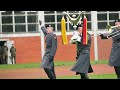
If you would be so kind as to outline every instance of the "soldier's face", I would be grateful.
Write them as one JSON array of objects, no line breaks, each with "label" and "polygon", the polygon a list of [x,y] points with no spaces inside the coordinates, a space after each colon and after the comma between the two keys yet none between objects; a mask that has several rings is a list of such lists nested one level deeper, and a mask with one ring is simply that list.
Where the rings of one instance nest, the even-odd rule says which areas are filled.
[{"label": "soldier's face", "polygon": [[81,35],[82,33],[83,28],[82,27],[78,27],[78,31]]},{"label": "soldier's face", "polygon": [[52,33],[53,32],[53,28],[51,27],[47,27],[47,33]]},{"label": "soldier's face", "polygon": [[115,26],[120,26],[120,22],[115,22]]}]

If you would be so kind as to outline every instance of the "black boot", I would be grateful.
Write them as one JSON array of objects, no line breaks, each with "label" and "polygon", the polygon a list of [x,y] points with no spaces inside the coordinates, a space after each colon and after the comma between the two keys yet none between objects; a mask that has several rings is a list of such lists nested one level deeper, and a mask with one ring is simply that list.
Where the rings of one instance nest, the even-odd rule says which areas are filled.
[{"label": "black boot", "polygon": [[115,67],[117,66],[114,67],[117,77],[117,79],[120,79],[120,67]]},{"label": "black boot", "polygon": [[120,79],[120,75],[117,75],[117,79]]},{"label": "black boot", "polygon": [[88,75],[84,73],[80,73],[81,79],[89,79]]},{"label": "black boot", "polygon": [[54,74],[53,70],[45,68],[44,69],[49,79],[56,79],[56,75]]}]

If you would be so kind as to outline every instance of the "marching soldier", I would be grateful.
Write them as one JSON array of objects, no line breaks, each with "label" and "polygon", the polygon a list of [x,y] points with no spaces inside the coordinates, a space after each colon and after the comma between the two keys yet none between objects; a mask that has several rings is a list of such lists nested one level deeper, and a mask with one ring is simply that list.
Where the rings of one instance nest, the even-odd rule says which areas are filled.
[{"label": "marching soldier", "polygon": [[13,43],[12,46],[10,49],[11,57],[11,61],[13,65],[13,60],[16,65],[16,49]]},{"label": "marching soldier", "polygon": [[110,56],[108,65],[111,66],[113,66],[118,79],[120,79],[120,54],[119,56],[120,52],[120,33],[119,35],[120,31],[120,28],[117,28],[120,27],[120,19],[117,20],[116,19],[114,23],[116,27],[117,25],[119,27],[114,28],[113,28],[111,33],[105,33],[100,35],[101,37],[101,39],[107,39],[112,38],[112,47]]},{"label": "marching soldier", "polygon": [[[43,58],[41,67],[43,68],[47,75],[50,79],[56,79],[56,77],[54,67],[54,57],[56,53],[57,49],[57,38],[56,34],[53,33],[53,27],[51,27],[50,25],[45,28],[43,25],[41,28],[41,29],[46,37],[45,44],[46,42],[46,48],[45,53]],[[39,22],[41,26],[42,21],[39,21]]]},{"label": "marching soldier", "polygon": [[82,41],[81,42],[82,38],[82,29],[83,31],[82,25],[78,25],[77,29],[78,28],[77,34],[78,32],[78,39],[80,40],[75,40],[75,42],[73,38],[73,40],[71,39],[70,43],[78,45],[77,46],[77,58],[76,56],[77,61],[75,65],[72,67],[71,71],[75,71],[77,76],[79,73],[81,77],[81,79],[89,79],[88,75],[86,74],[94,72],[93,71],[93,70],[90,63],[90,53],[91,41],[91,37],[89,33],[87,34],[88,36],[88,44],[86,45],[84,45],[81,43]]},{"label": "marching soldier", "polygon": [[3,47],[2,45],[2,60],[3,64],[7,64],[8,54],[8,48],[5,42]]}]

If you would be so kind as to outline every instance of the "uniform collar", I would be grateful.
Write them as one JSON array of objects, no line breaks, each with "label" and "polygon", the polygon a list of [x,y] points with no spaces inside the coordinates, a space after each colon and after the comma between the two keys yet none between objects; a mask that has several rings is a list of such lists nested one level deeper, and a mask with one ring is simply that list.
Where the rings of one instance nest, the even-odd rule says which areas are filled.
[{"label": "uniform collar", "polygon": [[50,33],[47,34],[51,35],[54,34],[52,33],[54,32]]}]

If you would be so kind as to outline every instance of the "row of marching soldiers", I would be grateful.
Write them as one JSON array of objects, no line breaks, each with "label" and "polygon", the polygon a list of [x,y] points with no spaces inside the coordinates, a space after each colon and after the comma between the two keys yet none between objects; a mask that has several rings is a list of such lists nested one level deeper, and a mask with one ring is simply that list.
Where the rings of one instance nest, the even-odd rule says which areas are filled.
[{"label": "row of marching soldiers", "polygon": [[[84,19],[83,23],[78,25],[77,27],[77,31],[73,33],[73,37],[72,35],[70,42],[72,44],[76,44],[77,48],[77,54],[76,61],[75,65],[71,68],[71,72],[72,71],[76,72],[76,75],[80,75],[81,79],[89,79],[88,73],[92,73],[93,71],[90,61],[90,55],[91,41],[91,36],[87,31],[86,33],[87,23],[87,19]],[[42,26],[42,22],[40,19],[39,23],[41,27],[42,32],[43,32],[46,37],[46,47],[45,54],[44,54],[41,66],[41,68],[43,68],[48,77],[48,78],[52,79],[56,79],[56,76],[54,68],[54,59],[57,49],[58,44],[57,40],[57,36],[56,35],[53,31],[53,27],[50,26],[52,25],[46,26],[48,27]],[[117,20],[116,19],[114,23],[116,28],[115,28],[111,31],[113,32],[101,33],[100,34],[101,39],[107,39],[112,38],[112,45],[111,52],[109,60],[109,66],[113,66],[118,79],[120,79],[120,28],[117,27],[120,27],[120,19]],[[65,20],[62,24],[62,28],[64,26],[65,29]],[[65,39],[66,41],[68,40],[66,39]],[[86,34],[88,35],[83,35]]]},{"label": "row of marching soldiers", "polygon": [[[1,47],[0,45],[0,64],[7,64],[8,58],[8,48],[6,43],[3,43],[5,44]],[[16,64],[16,49],[13,43],[12,46],[10,49],[11,57],[10,55],[11,62],[12,64]]]}]

